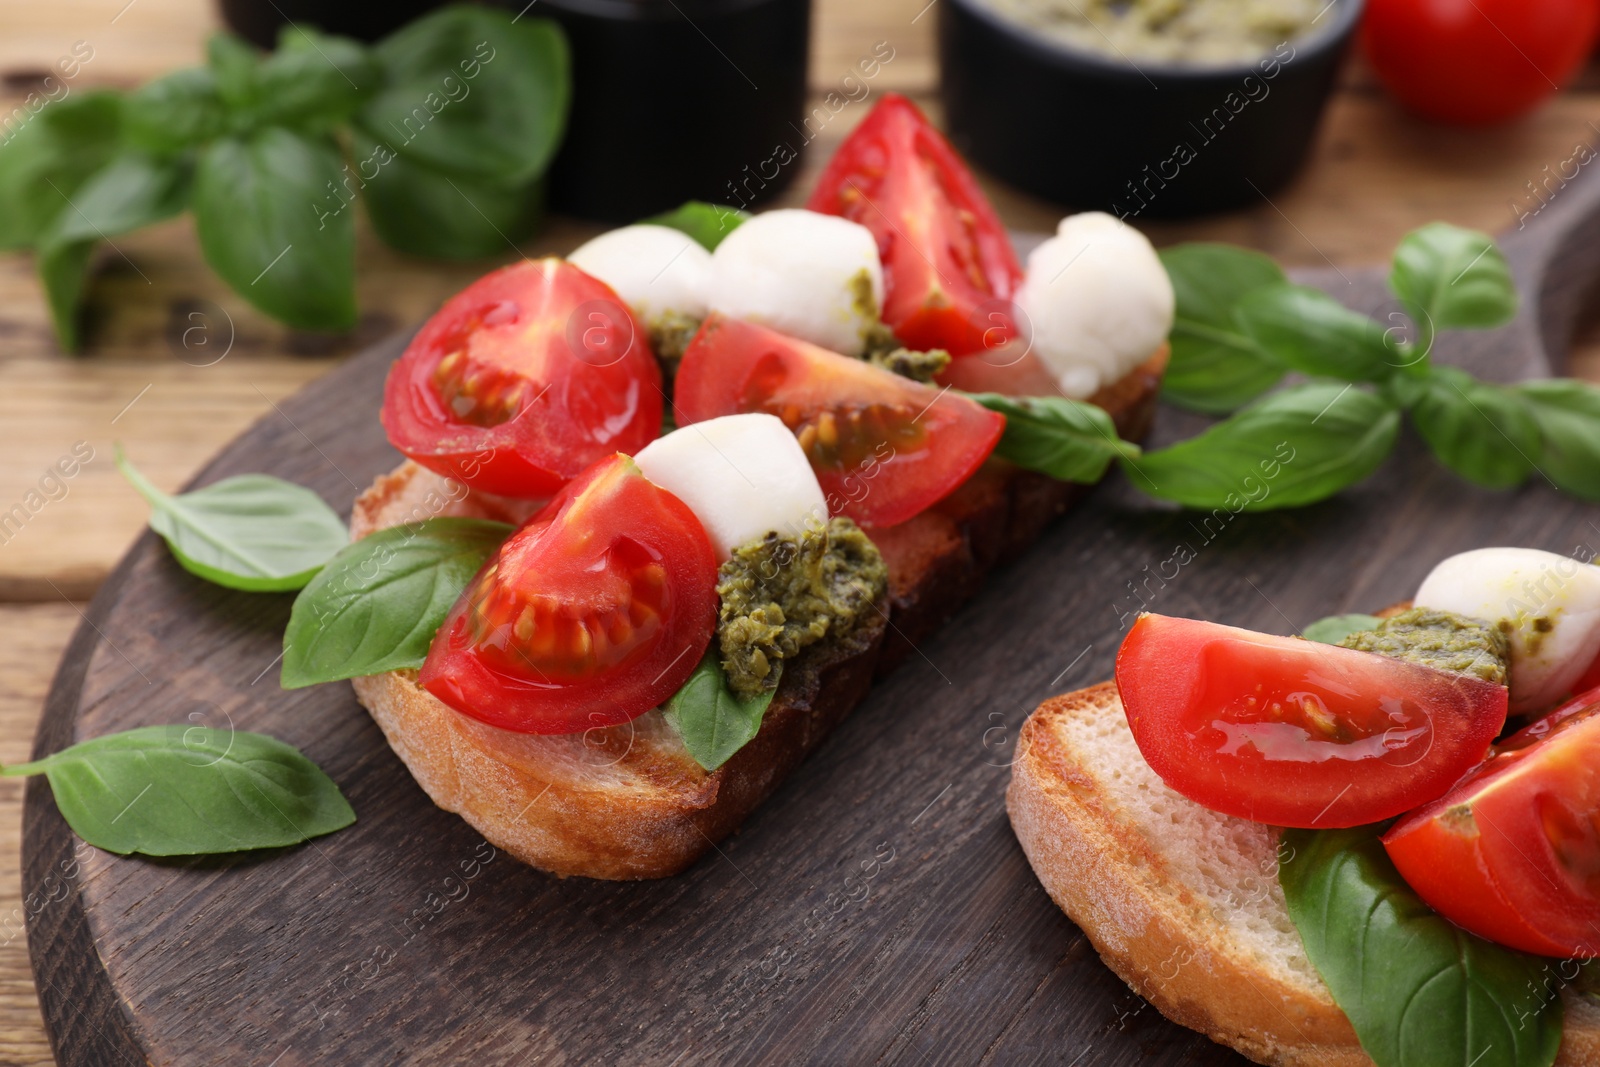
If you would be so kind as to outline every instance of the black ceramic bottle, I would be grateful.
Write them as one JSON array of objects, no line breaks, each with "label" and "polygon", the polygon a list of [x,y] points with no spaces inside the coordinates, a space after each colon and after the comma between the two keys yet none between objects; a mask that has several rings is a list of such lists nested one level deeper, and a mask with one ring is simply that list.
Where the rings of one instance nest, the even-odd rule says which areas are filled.
[{"label": "black ceramic bottle", "polygon": [[797,129],[804,115],[810,20],[809,0],[538,0],[536,12],[563,25],[572,47],[574,88],[568,132],[550,174],[549,203],[555,211],[606,222],[628,222],[697,199],[729,204],[770,199],[792,181],[799,170]]}]

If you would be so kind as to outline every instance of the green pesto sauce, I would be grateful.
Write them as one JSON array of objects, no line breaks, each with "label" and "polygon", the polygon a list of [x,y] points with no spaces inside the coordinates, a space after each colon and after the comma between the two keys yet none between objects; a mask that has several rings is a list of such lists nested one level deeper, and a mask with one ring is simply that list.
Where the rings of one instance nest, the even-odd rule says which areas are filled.
[{"label": "green pesto sauce", "polygon": [[820,529],[808,529],[797,537],[772,532],[739,548],[720,568],[717,590],[720,598],[718,633],[722,662],[731,690],[746,698],[777,687],[783,662],[824,637],[842,638],[852,632],[886,590],[887,568],[875,546],[850,519],[836,516]]},{"label": "green pesto sauce", "polygon": [[1469,675],[1501,685],[1506,685],[1509,662],[1509,644],[1507,636],[1495,624],[1445,611],[1418,607],[1383,620],[1377,629],[1352,633],[1339,642],[1340,646],[1374,653],[1449,672]]},{"label": "green pesto sauce", "polygon": [[665,395],[670,399],[676,372],[683,355],[693,337],[698,330],[702,320],[669,309],[656,318],[648,327],[652,348],[661,367]]},{"label": "green pesto sauce", "polygon": [[861,318],[864,324],[860,332],[863,343],[862,359],[907,378],[924,383],[932,382],[952,359],[944,349],[917,351],[902,346],[889,327],[881,320],[879,307],[873,293],[870,274],[864,268],[851,277],[849,285],[854,313]]}]

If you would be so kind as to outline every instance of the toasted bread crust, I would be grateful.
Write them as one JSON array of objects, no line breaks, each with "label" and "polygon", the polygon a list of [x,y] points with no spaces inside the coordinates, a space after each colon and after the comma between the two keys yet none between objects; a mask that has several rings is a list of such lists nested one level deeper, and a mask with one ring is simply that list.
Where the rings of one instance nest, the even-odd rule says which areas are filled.
[{"label": "toasted bread crust", "polygon": [[[1064,741],[1059,727],[1070,717],[1123,715],[1114,684],[1109,682],[1044,701],[1028,718],[1019,736],[1006,805],[1015,834],[1045,891],[1082,930],[1114,972],[1169,1019],[1200,1032],[1259,1063],[1287,1067],[1371,1067],[1348,1020],[1319,980],[1297,985],[1282,980],[1224,937],[1207,915],[1216,904],[1201,886],[1184,885],[1171,871],[1158,846],[1119,813],[1080,754]],[[1568,992],[1566,1026],[1557,1066],[1569,1067],[1600,1062],[1600,1012]]]},{"label": "toasted bread crust", "polygon": [[[610,879],[656,878],[679,873],[740,824],[864,697],[873,678],[889,671],[974,593],[994,563],[1023,548],[1088,487],[1059,483],[994,460],[951,497],[899,527],[868,531],[889,564],[890,589],[876,616],[847,639],[812,646],[787,671],[756,738],[715,772],[707,773],[692,759],[658,711],[627,724],[557,737],[518,734],[491,727],[451,710],[417,685],[413,671],[356,679],[355,692],[420,785],[440,807],[459,814],[501,850],[552,873]],[[531,512],[531,505],[465,493],[459,486],[410,462],[379,478],[357,501],[351,519],[352,536],[438,514],[518,521]],[[1093,399],[1111,413],[1122,436],[1135,440],[1147,433],[1166,356],[1165,350]]]}]

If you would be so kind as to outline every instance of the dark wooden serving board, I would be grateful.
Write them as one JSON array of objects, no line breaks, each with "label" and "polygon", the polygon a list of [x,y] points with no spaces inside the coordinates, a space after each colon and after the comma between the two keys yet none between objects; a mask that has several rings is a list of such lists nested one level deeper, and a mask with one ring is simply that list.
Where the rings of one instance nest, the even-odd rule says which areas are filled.
[{"label": "dark wooden serving board", "polygon": [[[1447,474],[1410,435],[1376,478],[1330,502],[1292,512],[1241,516],[1203,533],[1195,515],[1157,505],[1115,478],[999,573],[977,599],[891,677],[742,830],[680,878],[632,885],[554,878],[495,854],[465,822],[432,806],[343,683],[283,693],[275,669],[291,596],[230,593],[184,573],[147,532],[96,597],[66,654],[44,712],[36,755],[116,729],[189,720],[271,733],[300,747],[341,785],[360,817],[351,829],[274,855],[163,862],[108,855],[75,840],[39,778],[28,784],[23,889],[30,896],[29,940],[43,1011],[60,1062],[77,1067],[135,1064],[580,1064],[585,1063],[1234,1064],[1236,1055],[1166,1021],[1117,980],[1034,880],[1003,811],[1010,753],[1019,723],[1042,697],[1107,678],[1137,584],[1153,609],[1286,633],[1330,612],[1372,609],[1408,595],[1439,557],[1478,546],[1515,543],[1567,553],[1600,543],[1600,509],[1559,496],[1539,477],[1517,493],[1481,492]],[[383,375],[401,339],[352,360],[252,428],[205,469],[196,483],[262,469],[310,486],[346,511],[357,491],[397,462],[376,421]],[[1516,324],[1488,336],[1444,336],[1438,357],[1505,381],[1547,373],[1600,266],[1600,185],[1586,173],[1506,245],[1530,300]],[[1382,307],[1381,271],[1307,276],[1355,307]],[[1173,579],[1145,582],[1183,543],[1196,555]],[[1195,422],[1164,410],[1158,440],[1192,433]]]}]

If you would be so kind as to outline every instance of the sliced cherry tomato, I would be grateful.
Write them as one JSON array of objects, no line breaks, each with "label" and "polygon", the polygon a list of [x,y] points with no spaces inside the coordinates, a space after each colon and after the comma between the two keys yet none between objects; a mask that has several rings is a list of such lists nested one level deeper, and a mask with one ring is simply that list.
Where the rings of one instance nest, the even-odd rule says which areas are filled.
[{"label": "sliced cherry tomato", "polygon": [[1520,115],[1557,91],[1593,49],[1600,10],[1594,0],[1369,0],[1363,20],[1362,39],[1369,60],[1386,88],[1410,108],[1430,118],[1466,124],[1494,123]]},{"label": "sliced cherry tomato", "polygon": [[1333,828],[1360,825],[1392,817],[1439,796],[1484,756],[1507,715],[1507,690],[1502,686],[1369,653],[1198,621],[1145,614],[1134,624],[1117,657],[1116,680],[1132,733],[1147,762],[1170,787],[1198,803],[1224,813],[1279,826]]},{"label": "sliced cherry tomato", "polygon": [[647,480],[629,457],[618,455],[598,463],[569,485],[502,545],[462,594],[433,641],[420,675],[421,684],[450,707],[494,726],[525,733],[568,733],[626,722],[655,707],[677,690],[698,664],[713,634],[717,607],[717,563],[707,533],[685,503]]},{"label": "sliced cherry tomato", "polygon": [[520,262],[485,275],[453,298],[425,324],[389,372],[381,418],[393,446],[423,466],[492,494],[533,499],[545,499],[595,461],[620,451],[632,454],[659,435],[663,405],[661,373],[642,329],[610,287],[559,259]]},{"label": "sliced cherry tomato", "polygon": [[1512,948],[1565,958],[1600,956],[1600,688],[1583,694],[1499,744],[1493,755],[1442,797],[1408,815],[1389,830],[1382,841],[1400,873],[1431,907],[1467,930]]},{"label": "sliced cherry tomato", "polygon": [[843,216],[868,228],[876,238],[885,273],[884,320],[902,343],[913,349],[944,348],[957,357],[986,348],[986,333],[1009,319],[1012,296],[1021,283],[1023,271],[1001,221],[958,154],[908,99],[887,93],[833,155],[806,206],[812,211]]},{"label": "sliced cherry tomato", "polygon": [[861,360],[840,355],[763,327],[713,314],[706,319],[685,352],[675,380],[674,402],[680,426],[734,413],[764,412],[778,416],[796,435],[816,473],[831,514],[844,514],[864,526],[886,526],[903,522],[947,496],[972,475],[993,450],[1004,430],[1004,418],[959,394],[914,382]]},{"label": "sliced cherry tomato", "polygon": [[1058,396],[1063,395],[1057,378],[1037,355],[1019,344],[951,360],[938,378],[939,383],[967,392],[995,392],[1010,396]]}]

